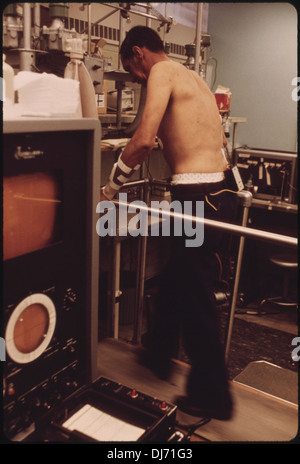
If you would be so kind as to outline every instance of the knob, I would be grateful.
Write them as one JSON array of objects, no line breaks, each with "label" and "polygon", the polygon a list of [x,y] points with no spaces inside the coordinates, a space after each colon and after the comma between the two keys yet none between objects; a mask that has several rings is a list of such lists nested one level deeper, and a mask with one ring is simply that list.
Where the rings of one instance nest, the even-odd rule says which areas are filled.
[{"label": "knob", "polygon": [[160,406],[160,407],[162,410],[166,410],[167,408],[167,403],[164,401],[163,400]]},{"label": "knob", "polygon": [[131,398],[137,398],[138,396],[138,394],[135,389],[132,389],[130,394]]},{"label": "knob", "polygon": [[78,387],[78,382],[75,380],[69,377],[67,377],[62,381],[62,385],[64,392],[68,394],[73,391],[77,389]]},{"label": "knob", "polygon": [[32,412],[29,410],[27,410],[23,416],[23,421],[22,421],[25,428],[26,428],[31,424],[32,420]]},{"label": "knob", "polygon": [[35,397],[33,400],[33,407],[37,409],[41,407],[41,401],[39,397]]},{"label": "knob", "polygon": [[12,383],[10,383],[7,388],[7,393],[9,396],[13,396],[15,395],[15,391],[14,384]]},{"label": "knob", "polygon": [[50,403],[51,405],[55,405],[61,401],[62,397],[61,393],[59,391],[55,391],[51,394],[50,399]]}]

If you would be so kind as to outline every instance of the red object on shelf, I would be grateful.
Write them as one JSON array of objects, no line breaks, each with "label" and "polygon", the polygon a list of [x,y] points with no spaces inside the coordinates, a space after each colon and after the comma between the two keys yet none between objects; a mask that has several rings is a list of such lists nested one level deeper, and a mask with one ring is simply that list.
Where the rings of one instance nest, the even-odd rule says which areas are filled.
[{"label": "red object on shelf", "polygon": [[216,101],[219,111],[226,111],[226,112],[230,111],[231,105],[232,94],[230,93],[215,93],[215,97]]}]

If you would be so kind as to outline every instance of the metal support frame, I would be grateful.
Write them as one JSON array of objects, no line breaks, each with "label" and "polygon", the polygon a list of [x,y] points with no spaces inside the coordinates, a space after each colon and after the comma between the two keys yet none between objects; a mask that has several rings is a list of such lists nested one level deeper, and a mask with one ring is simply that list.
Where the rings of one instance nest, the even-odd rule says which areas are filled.
[{"label": "metal support frame", "polygon": [[91,26],[92,29],[92,27],[97,25],[103,21],[117,12],[119,10],[114,10],[105,15],[104,16],[93,23],[92,22],[90,26],[90,24],[81,31],[80,34],[82,34],[89,31]]},{"label": "metal support frame", "polygon": [[[197,223],[204,224],[208,227],[216,228],[232,234],[260,240],[284,245],[297,248],[298,242],[297,238],[261,230],[218,221],[197,217],[190,215],[182,214],[175,212],[165,212],[164,215],[169,215],[170,217],[192,221]],[[138,208],[151,214],[152,211],[159,214],[163,213],[159,210],[142,205]],[[146,181],[142,180],[141,181],[129,182],[122,186],[128,188],[130,187],[141,184]],[[131,205],[129,203],[121,202],[118,200],[111,200],[116,205],[127,206]],[[155,184],[155,179],[150,183]],[[167,181],[165,185],[168,185]]]},{"label": "metal support frame", "polygon": [[[169,26],[173,25],[173,18],[167,18],[165,17],[159,12],[153,8],[152,7],[150,3],[142,4],[144,3],[136,3],[128,4],[129,6],[127,9],[122,6],[117,5],[104,2],[103,5],[114,8],[115,10],[119,10],[122,13],[128,14],[130,13],[147,18],[147,19],[159,21],[163,24],[165,23]],[[146,9],[146,12],[139,11],[137,10],[131,9],[131,6],[135,6],[142,7]],[[149,8],[157,14],[157,16],[154,15],[149,13]]]},{"label": "metal support frame", "polygon": [[[140,180],[126,183],[122,188],[125,189],[135,186],[143,186],[144,190],[144,201],[145,205],[139,205],[139,209],[150,214],[152,211],[161,215],[202,223],[207,227],[217,228],[226,232],[240,237],[233,291],[225,338],[225,359],[228,361],[237,298],[243,257],[244,247],[246,237],[263,241],[285,245],[289,247],[296,248],[298,244],[297,238],[292,237],[247,227],[249,210],[252,200],[252,194],[247,191],[238,192],[239,200],[243,207],[243,217],[241,226],[178,213],[169,211],[162,213],[162,211],[149,207],[149,202],[151,187],[155,183],[168,185],[167,182],[151,180],[151,186],[148,178]],[[143,316],[144,288],[146,260],[147,236],[139,237],[138,263],[137,267],[135,319],[134,328],[133,342],[137,344],[141,342]],[[114,338],[118,338],[118,301],[115,299],[116,306],[113,309],[113,316]],[[119,266],[115,256],[120,256],[120,243],[115,249],[114,261],[115,265]],[[113,203],[117,206],[129,207],[129,203],[114,200]],[[118,289],[113,282],[113,299],[119,296]],[[114,269],[114,275],[120,271],[119,267]]]},{"label": "metal support frame", "polygon": [[113,264],[112,268],[113,270],[112,274],[111,297],[110,299],[111,303],[112,326],[113,332],[113,338],[118,339],[119,337],[119,298],[121,294],[120,287],[120,271],[121,249],[121,243],[117,240],[113,240]]},{"label": "metal support frame", "polygon": [[[141,344],[142,327],[143,319],[144,297],[145,276],[146,270],[146,264],[147,242],[147,236],[140,236],[139,239],[138,256],[138,260],[136,282],[136,293],[135,316],[135,322],[134,327],[133,342],[137,344]],[[145,182],[143,186],[143,200],[147,206],[149,206],[150,192],[150,187],[149,182]]]},{"label": "metal support frame", "polygon": [[[225,339],[225,361],[227,362],[229,354],[230,345],[236,305],[238,294],[240,277],[243,257],[244,248],[245,240],[245,236],[241,235],[240,239],[237,258],[236,269],[233,290],[231,299],[231,303],[227,325]],[[249,211],[252,201],[252,194],[247,191],[243,191],[239,193],[239,198],[243,208],[242,227],[247,227]]]},{"label": "metal support frame", "polygon": [[[167,24],[169,28],[174,23],[173,18],[168,18],[164,16],[159,12],[152,7],[150,3],[143,4],[141,3],[136,3],[128,4],[128,9],[122,6],[117,4],[110,4],[105,2],[101,4],[114,9],[93,23],[91,19],[91,3],[87,3],[88,9],[88,26],[84,28],[81,32],[82,33],[88,32],[88,41],[90,44],[91,38],[91,33],[92,27],[100,23],[115,13],[119,11],[120,13],[120,22],[122,17],[125,21],[126,17],[122,16],[122,13],[128,15],[131,13],[140,16],[145,17],[147,25],[150,28],[151,20],[155,20],[161,22],[161,24]],[[132,6],[136,6],[141,7],[146,9],[146,12],[131,9]],[[150,11],[154,11],[157,15],[157,16],[151,14]],[[121,32],[120,34],[120,44],[122,41]],[[84,5],[82,9],[84,9],[85,3]]]}]

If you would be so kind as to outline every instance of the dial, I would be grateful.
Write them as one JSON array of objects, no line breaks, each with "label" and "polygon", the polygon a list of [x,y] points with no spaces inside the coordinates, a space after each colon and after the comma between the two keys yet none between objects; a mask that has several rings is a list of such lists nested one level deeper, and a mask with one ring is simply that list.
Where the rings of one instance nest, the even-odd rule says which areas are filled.
[{"label": "dial", "polygon": [[56,321],[56,312],[55,307],[51,299],[45,294],[36,293],[29,296],[22,300],[13,311],[10,317],[6,328],[5,339],[7,352],[12,360],[21,364],[25,364],[38,358],[45,350],[48,346],[52,338],[55,329]]}]

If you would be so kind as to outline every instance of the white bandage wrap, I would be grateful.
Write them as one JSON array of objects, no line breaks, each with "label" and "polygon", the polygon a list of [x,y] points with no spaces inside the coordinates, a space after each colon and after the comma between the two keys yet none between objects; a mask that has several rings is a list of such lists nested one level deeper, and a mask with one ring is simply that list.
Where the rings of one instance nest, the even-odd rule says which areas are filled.
[{"label": "white bandage wrap", "polygon": [[104,187],[103,192],[104,196],[110,200],[114,197],[115,194],[119,191],[122,186],[133,174],[136,171],[142,166],[139,164],[132,168],[126,165],[121,159],[121,154],[118,159],[118,161],[114,164],[111,172],[109,178],[108,184]]},{"label": "white bandage wrap", "polygon": [[117,192],[117,191],[111,188],[109,184],[106,185],[106,186],[101,189],[101,190],[103,194],[106,198],[108,200],[112,200]]},{"label": "white bandage wrap", "polygon": [[[121,159],[121,155],[120,154],[117,164],[118,166],[121,170],[122,171],[127,174],[130,174],[133,168],[128,167]],[[140,166],[139,164],[138,166]]]}]

